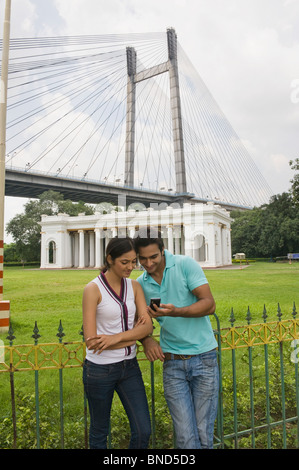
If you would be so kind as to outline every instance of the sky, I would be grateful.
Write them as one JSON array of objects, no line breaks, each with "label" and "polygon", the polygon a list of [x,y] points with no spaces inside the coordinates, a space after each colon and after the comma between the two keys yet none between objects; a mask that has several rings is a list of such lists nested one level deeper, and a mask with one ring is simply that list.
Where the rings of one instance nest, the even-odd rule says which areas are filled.
[{"label": "sky", "polygon": [[[11,0],[11,37],[65,36],[72,35],[165,32],[170,26],[176,30],[178,40],[218,104],[232,125],[275,194],[288,191],[293,174],[288,161],[299,156],[298,147],[299,101],[299,0],[88,0]],[[5,225],[15,214],[23,211],[24,199],[7,197],[5,205]],[[2,35],[5,0],[0,0],[0,22]],[[4,240],[9,243],[11,238],[6,235]]]}]

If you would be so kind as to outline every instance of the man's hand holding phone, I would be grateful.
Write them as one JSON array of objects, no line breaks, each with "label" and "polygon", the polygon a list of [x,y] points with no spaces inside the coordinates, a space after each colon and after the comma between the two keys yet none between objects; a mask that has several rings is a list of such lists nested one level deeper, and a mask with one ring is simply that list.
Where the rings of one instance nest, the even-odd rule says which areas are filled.
[{"label": "man's hand holding phone", "polygon": [[148,308],[148,312],[152,318],[157,318],[163,316],[177,316],[176,313],[177,309],[176,308],[173,304],[162,304],[160,303],[161,299],[157,298],[152,298],[150,302],[150,306]]}]

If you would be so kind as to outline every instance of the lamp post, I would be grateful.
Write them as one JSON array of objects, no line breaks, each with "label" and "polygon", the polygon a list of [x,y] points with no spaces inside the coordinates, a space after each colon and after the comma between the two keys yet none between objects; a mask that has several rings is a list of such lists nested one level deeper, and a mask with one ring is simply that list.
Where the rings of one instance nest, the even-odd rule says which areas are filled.
[{"label": "lamp post", "polygon": [[6,142],[6,126],[7,104],[7,94],[8,72],[9,50],[10,24],[11,0],[6,0],[5,9],[5,14],[3,32],[3,45],[2,62],[1,81],[0,104],[0,331],[7,331],[9,324],[9,320],[10,308],[9,301],[3,301],[3,267],[4,245],[4,214],[5,192],[5,164]]}]

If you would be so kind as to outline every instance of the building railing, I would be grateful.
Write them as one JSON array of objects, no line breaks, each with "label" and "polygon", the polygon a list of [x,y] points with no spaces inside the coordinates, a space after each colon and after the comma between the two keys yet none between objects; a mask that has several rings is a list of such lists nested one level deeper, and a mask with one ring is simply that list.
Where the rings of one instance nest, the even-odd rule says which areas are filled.
[{"label": "building railing", "polygon": [[[299,321],[294,303],[291,319],[283,319],[278,305],[277,321],[267,322],[267,313],[264,309],[262,323],[251,323],[251,314],[249,308],[246,317],[247,325],[235,326],[235,319],[233,309],[230,318],[230,327],[221,328],[218,316],[213,314],[212,321],[215,335],[218,342],[218,358],[220,374],[220,389],[217,421],[215,425],[214,448],[299,448],[299,382],[298,373],[299,351]],[[18,441],[16,401],[17,387],[15,377],[19,372],[34,371],[34,395],[36,448],[41,448],[40,387],[40,375],[45,370],[57,370],[59,377],[59,406],[60,426],[59,447],[65,448],[65,420],[64,381],[67,370],[81,368],[85,355],[85,344],[82,337],[80,341],[63,342],[64,332],[60,322],[57,335],[58,343],[40,343],[39,327],[35,324],[32,337],[35,344],[14,345],[15,336],[11,327],[7,337],[9,344],[1,347],[0,356],[0,386],[3,391],[3,383],[9,376],[9,382],[11,409],[10,417],[4,417],[10,424],[12,436],[11,442],[7,447],[18,448]],[[164,394],[162,390],[157,388],[157,380],[154,363],[149,363],[143,353],[142,346],[138,344],[137,358],[147,364],[150,369],[150,407],[152,423],[152,433],[151,448],[157,448],[157,413],[156,406],[158,393]],[[82,448],[88,448],[88,408],[84,394],[83,412],[80,418],[84,423],[84,438],[82,438]],[[172,436],[172,427],[170,423],[168,434]],[[0,403],[0,421],[3,417]],[[111,436],[108,445],[111,446]]]}]

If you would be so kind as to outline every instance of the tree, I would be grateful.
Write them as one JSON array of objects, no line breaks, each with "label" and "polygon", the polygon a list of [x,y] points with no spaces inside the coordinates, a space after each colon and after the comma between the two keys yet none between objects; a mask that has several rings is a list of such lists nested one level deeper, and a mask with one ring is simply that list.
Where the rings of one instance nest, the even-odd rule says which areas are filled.
[{"label": "tree", "polygon": [[231,227],[232,231],[232,247],[233,253],[241,252],[245,253],[247,257],[256,257],[256,247],[259,236],[260,219],[262,215],[261,210],[255,208],[251,211],[232,211],[231,215],[234,220]]},{"label": "tree", "polygon": [[13,243],[8,244],[4,243],[4,257],[6,262],[16,262],[20,261],[20,259],[17,253],[16,249],[16,245]]},{"label": "tree", "polygon": [[291,252],[299,252],[299,205],[296,205],[290,193],[284,193],[272,197],[269,204],[256,208],[251,211],[233,211],[231,216],[235,219],[232,225],[232,245],[233,253],[240,252],[244,252],[247,257],[270,257],[285,256]]},{"label": "tree", "polygon": [[[291,181],[292,185],[291,191],[295,204],[299,205],[299,173],[297,173]],[[297,158],[293,161],[294,160],[290,160],[289,164],[290,164],[292,170],[299,172],[299,158]]]},{"label": "tree", "polygon": [[11,234],[16,245],[16,250],[19,257],[22,261],[40,261],[40,223],[42,215],[56,215],[59,213],[65,213],[74,216],[84,212],[87,216],[94,213],[93,207],[81,201],[74,203],[70,200],[65,200],[61,193],[53,191],[46,191],[39,196],[39,199],[28,201],[24,206],[24,214],[17,214],[14,218],[10,220],[6,227],[7,233]]}]

